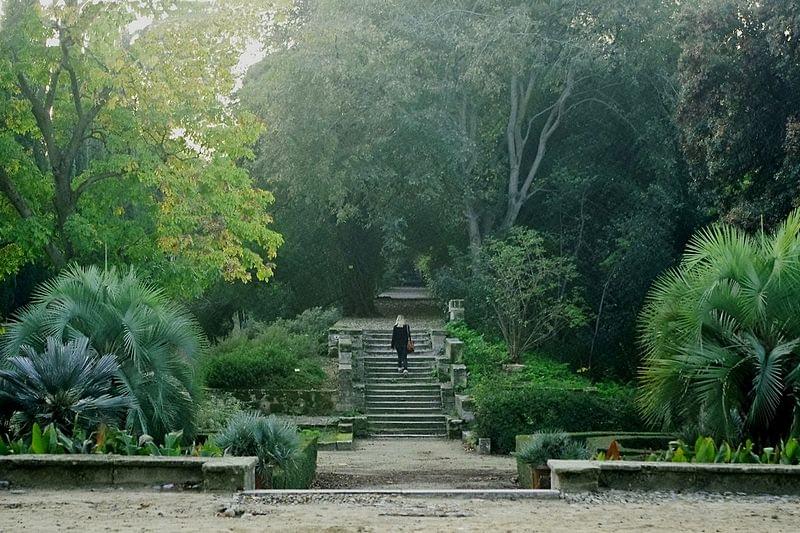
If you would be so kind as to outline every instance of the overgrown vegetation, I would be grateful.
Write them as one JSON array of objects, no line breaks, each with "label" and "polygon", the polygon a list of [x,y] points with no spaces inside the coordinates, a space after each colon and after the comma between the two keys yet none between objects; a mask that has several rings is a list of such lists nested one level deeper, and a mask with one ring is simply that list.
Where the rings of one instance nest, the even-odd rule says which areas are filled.
[{"label": "overgrown vegetation", "polygon": [[119,367],[114,354],[99,355],[90,347],[88,338],[80,338],[64,343],[53,337],[47,337],[44,352],[38,353],[29,346],[22,346],[22,355],[8,358],[6,362],[6,368],[0,368],[0,417],[8,419],[13,427],[20,432],[29,433],[34,425],[45,426],[52,424],[60,431],[69,434],[76,428],[88,429],[96,427],[102,423],[115,423],[124,418],[130,405],[130,399],[113,383]]},{"label": "overgrown vegetation", "polygon": [[593,383],[585,376],[575,373],[567,365],[538,354],[525,354],[522,359],[525,365],[522,371],[510,373],[502,371],[502,365],[508,360],[508,352],[502,341],[492,341],[461,323],[448,325],[448,333],[464,341],[464,360],[470,374],[471,393],[474,398],[476,409],[476,427],[480,436],[492,438],[492,449],[504,454],[513,451],[515,435],[532,433],[550,428],[561,428],[567,431],[620,430],[635,431],[643,426],[636,409],[634,388],[609,382]]},{"label": "overgrown vegetation", "polygon": [[236,456],[258,457],[257,474],[260,478],[263,485],[270,486],[272,478],[271,467],[279,467],[288,473],[294,466],[297,461],[301,443],[297,427],[293,424],[272,415],[268,417],[252,412],[243,412],[232,416],[226,427],[214,437],[214,442],[224,450],[225,454]]},{"label": "overgrown vegetation", "polygon": [[571,460],[578,460],[589,459],[593,454],[585,444],[572,439],[565,433],[561,431],[540,431],[533,434],[531,439],[515,456],[521,460],[535,467],[546,465],[548,460],[552,459]]},{"label": "overgrown vegetation", "polygon": [[734,441],[750,437],[763,444],[800,433],[800,315],[797,310],[800,299],[800,211],[795,210],[772,234],[760,231],[753,235],[729,225],[716,225],[699,232],[689,244],[680,266],[661,277],[652,289],[641,318],[642,338],[646,354],[641,374],[642,384],[641,404],[644,415],[651,423],[670,428],[693,425],[702,433]]},{"label": "overgrown vegetation", "polygon": [[121,424],[133,431],[159,438],[172,431],[181,430],[189,439],[194,431],[194,416],[198,394],[194,365],[206,343],[194,318],[181,307],[168,299],[162,291],[141,280],[133,268],[126,272],[89,267],[70,266],[54,279],[43,284],[37,289],[31,305],[17,313],[0,340],[3,360],[18,356],[24,345],[42,352],[46,337],[68,340],[87,338],[98,354],[113,354],[119,367],[116,377],[122,390],[129,396],[131,403]]},{"label": "overgrown vegetation", "polygon": [[340,317],[340,312],[335,309],[314,308],[304,312],[293,319],[281,319],[269,325],[255,323],[214,345],[202,359],[199,369],[206,387],[227,390],[259,388],[275,390],[308,389],[318,388],[326,382],[327,376],[322,367],[327,350],[327,331]]}]

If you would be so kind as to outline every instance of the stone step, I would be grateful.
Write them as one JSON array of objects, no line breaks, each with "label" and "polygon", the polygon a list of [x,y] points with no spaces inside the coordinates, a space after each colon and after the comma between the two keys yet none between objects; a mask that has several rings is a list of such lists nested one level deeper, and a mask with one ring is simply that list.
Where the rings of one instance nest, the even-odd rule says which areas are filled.
[{"label": "stone step", "polygon": [[411,391],[427,390],[440,391],[441,389],[438,383],[419,381],[413,381],[409,378],[397,378],[397,381],[378,381],[374,383],[367,382],[366,391],[371,392],[383,391],[388,392]]},{"label": "stone step", "polygon": [[[365,364],[365,370],[368,372],[384,372],[393,371],[397,372],[398,362],[394,361],[395,362],[381,363],[369,363]],[[422,371],[431,372],[435,365],[424,363],[425,362],[408,361],[408,367],[409,371]]]},{"label": "stone step", "polygon": [[[386,330],[367,330],[362,333],[364,339],[382,339],[386,338],[391,339],[393,335],[393,331],[388,329]],[[430,338],[430,333],[426,331],[422,330],[418,330],[412,329],[411,334],[413,339],[420,338]]]},{"label": "stone step", "polygon": [[[391,363],[397,363],[398,359],[396,353],[390,354],[365,355],[364,359],[365,364],[380,363],[384,364]],[[434,364],[436,360],[432,355],[428,355],[408,354],[408,361],[410,364],[417,363]]]},{"label": "stone step", "polygon": [[[394,407],[377,407],[368,403],[367,404],[367,415],[369,416],[409,414],[409,415],[418,414],[434,414],[441,415],[441,406],[437,405],[433,405],[429,407],[410,407],[405,405],[405,402],[397,402]],[[397,406],[397,404],[404,404],[401,406]]]},{"label": "stone step", "polygon": [[439,432],[435,431],[421,434],[417,433],[413,434],[399,433],[388,431],[374,431],[370,434],[372,438],[379,439],[396,439],[400,438],[413,439],[435,439],[446,438],[447,436],[445,432]]},{"label": "stone step", "polygon": [[441,401],[441,396],[439,392],[427,392],[423,391],[419,393],[414,392],[401,394],[396,392],[384,393],[379,393],[375,394],[371,393],[366,393],[366,398],[367,406],[372,405],[374,403],[393,402],[397,403],[404,402],[428,402]]},{"label": "stone step", "polygon": [[428,432],[439,433],[446,433],[446,425],[443,419],[442,421],[428,422],[416,421],[412,422],[390,421],[372,421],[368,423],[368,428],[370,432],[386,431],[390,431],[394,433],[402,433],[423,434]]},{"label": "stone step", "polygon": [[420,423],[445,423],[446,417],[440,413],[436,414],[422,413],[387,413],[385,414],[368,414],[367,417],[368,423],[380,422],[381,423],[385,422]]},{"label": "stone step", "polygon": [[366,381],[369,383],[382,383],[387,381],[400,383],[402,381],[412,380],[416,382],[435,382],[431,377],[431,372],[427,370],[419,371],[410,370],[407,374],[400,373],[396,369],[392,371],[380,372],[366,372]]},{"label": "stone step", "polygon": [[367,384],[397,383],[397,384],[409,382],[415,383],[436,384],[439,384],[431,378],[431,372],[411,372],[410,370],[408,374],[401,374],[396,370],[393,372],[380,375],[368,375],[367,380]]},{"label": "stone step", "polygon": [[382,409],[409,408],[413,409],[420,408],[434,408],[439,409],[442,403],[438,400],[374,400],[372,401],[367,401],[367,408]]}]

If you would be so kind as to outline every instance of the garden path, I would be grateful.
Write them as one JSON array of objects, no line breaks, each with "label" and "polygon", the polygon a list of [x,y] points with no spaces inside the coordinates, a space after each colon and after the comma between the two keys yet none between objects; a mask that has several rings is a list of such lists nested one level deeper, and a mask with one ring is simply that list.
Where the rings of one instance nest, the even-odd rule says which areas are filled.
[{"label": "garden path", "polygon": [[[571,533],[584,532],[632,532],[717,531],[750,533],[756,531],[795,532],[800,530],[800,500],[793,498],[622,493],[553,501],[507,500],[494,501],[433,498],[366,497],[331,497],[308,499],[248,500],[236,505],[234,496],[203,493],[107,490],[87,491],[63,490],[0,494],[0,531],[152,531],[160,533],[191,531],[215,532],[286,531],[299,532],[470,531],[542,531]],[[232,518],[221,512],[233,505],[236,510]]]},{"label": "garden path", "polygon": [[466,451],[460,441],[440,439],[376,439],[355,441],[355,451],[320,451],[318,458],[317,488],[373,488],[377,489],[410,488],[422,489],[433,488],[515,488],[516,465],[513,457],[480,455],[473,451]]}]

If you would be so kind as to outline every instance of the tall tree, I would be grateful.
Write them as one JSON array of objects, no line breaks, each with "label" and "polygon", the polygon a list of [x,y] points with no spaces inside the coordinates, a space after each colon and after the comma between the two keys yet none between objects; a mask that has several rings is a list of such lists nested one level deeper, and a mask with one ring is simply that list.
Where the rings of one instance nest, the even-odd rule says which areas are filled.
[{"label": "tall tree", "polygon": [[760,2],[749,0],[705,0],[684,5],[678,38],[681,45],[679,119],[683,136],[683,145],[692,167],[695,186],[706,195],[706,204],[713,215],[753,228],[778,222],[795,206],[800,180],[800,23],[800,4],[791,0]]},{"label": "tall tree", "polygon": [[271,193],[255,188],[239,162],[252,156],[251,146],[261,130],[256,119],[236,107],[230,98],[236,82],[234,70],[248,41],[274,11],[271,3],[251,1],[219,2],[102,2],[71,0],[46,4],[33,0],[11,0],[6,5],[0,41],[0,231],[1,276],[45,254],[50,264],[59,268],[72,259],[140,264],[176,292],[194,294],[221,273],[226,279],[268,278],[273,273],[270,263],[282,238],[269,228]]}]

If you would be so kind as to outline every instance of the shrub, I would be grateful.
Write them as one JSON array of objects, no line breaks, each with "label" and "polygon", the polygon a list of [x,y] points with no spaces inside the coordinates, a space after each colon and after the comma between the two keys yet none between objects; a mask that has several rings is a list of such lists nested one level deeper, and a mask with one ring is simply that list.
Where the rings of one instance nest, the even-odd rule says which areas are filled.
[{"label": "shrub", "polygon": [[293,389],[308,389],[320,386],[325,381],[326,375],[315,356],[315,344],[313,340],[305,336],[291,334],[284,328],[277,326],[271,326],[253,339],[243,335],[235,335],[214,346],[202,360],[201,370],[206,386],[213,388],[228,390],[256,388],[266,388],[278,390]]},{"label": "shrub", "polygon": [[203,398],[199,404],[196,419],[196,427],[201,431],[214,433],[222,430],[233,416],[245,410],[244,403],[229,393],[222,391],[214,391],[204,394]]},{"label": "shrub", "polygon": [[341,318],[342,314],[338,308],[329,308],[315,307],[304,311],[293,319],[279,319],[274,322],[274,326],[281,327],[293,334],[306,336],[314,341],[317,346],[316,353],[319,355],[325,355],[327,348],[327,339],[329,329]]},{"label": "shrub", "polygon": [[800,210],[795,210],[773,234],[758,233],[755,237],[729,225],[715,225],[693,236],[679,267],[663,275],[652,287],[640,319],[645,358],[641,373],[642,382],[641,407],[645,418],[652,423],[669,429],[693,424],[715,437],[735,440],[740,432],[762,442],[773,442],[800,431],[800,318],[797,303],[800,299]]},{"label": "shrub", "polygon": [[611,388],[607,391],[556,389],[532,385],[512,387],[504,387],[501,381],[488,381],[475,388],[474,397],[476,408],[476,423],[478,435],[492,439],[492,448],[501,453],[507,453],[513,450],[515,437],[519,434],[528,434],[547,428],[559,427],[566,431],[627,430],[637,430],[643,426],[633,402],[635,391],[622,387]]},{"label": "shrub", "polygon": [[23,344],[40,351],[44,346],[46,336],[54,336],[64,341],[87,336],[96,352],[114,354],[119,365],[118,377],[132,400],[125,425],[132,430],[159,438],[171,430],[182,430],[187,437],[193,433],[194,414],[198,391],[194,379],[194,363],[204,346],[204,341],[195,321],[184,309],[169,301],[162,291],[140,280],[132,269],[122,276],[115,270],[102,270],[96,267],[83,268],[72,265],[56,278],[41,285],[35,293],[32,304],[17,315],[2,338],[2,353],[5,358],[16,356]]},{"label": "shrub", "polygon": [[563,289],[578,276],[572,259],[551,254],[547,251],[542,238],[533,230],[514,227],[505,240],[490,240],[482,249],[485,282],[489,293],[489,301],[508,349],[509,358],[516,364],[524,352],[540,345],[564,329],[583,325],[586,321],[582,308],[582,300],[574,293]]},{"label": "shrub", "polygon": [[578,460],[589,459],[592,454],[586,445],[570,438],[566,433],[559,431],[552,431],[548,432],[538,432],[534,433],[530,442],[524,446],[517,455],[519,459],[535,467],[546,464],[548,460],[553,459]]},{"label": "shrub", "polygon": [[226,455],[250,457],[254,456],[259,459],[257,472],[263,484],[271,485],[271,467],[280,467],[285,471],[293,466],[300,448],[300,442],[298,429],[294,424],[271,415],[267,417],[254,412],[245,412],[234,415],[226,427],[214,437],[214,442],[222,449]]},{"label": "shrub", "polygon": [[21,346],[23,355],[8,358],[6,362],[7,368],[0,370],[0,401],[7,410],[15,413],[14,420],[22,432],[29,432],[35,422],[44,427],[53,423],[57,429],[69,435],[75,427],[92,428],[103,422],[114,423],[122,419],[130,403],[129,398],[114,386],[113,379],[119,369],[116,359],[110,354],[99,356],[89,345],[88,339],[80,338],[64,343],[53,337],[47,337],[45,351],[38,353],[30,346]]}]

